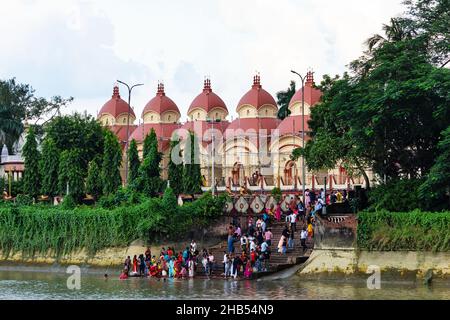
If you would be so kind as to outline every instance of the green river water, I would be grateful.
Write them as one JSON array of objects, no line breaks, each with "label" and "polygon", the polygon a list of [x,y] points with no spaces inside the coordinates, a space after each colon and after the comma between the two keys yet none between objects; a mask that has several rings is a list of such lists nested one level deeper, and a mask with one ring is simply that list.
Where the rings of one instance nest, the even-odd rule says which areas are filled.
[{"label": "green river water", "polygon": [[70,275],[59,272],[44,271],[2,270],[0,274],[0,299],[18,299],[22,300],[33,299],[196,299],[253,299],[260,300],[283,299],[399,299],[407,300],[418,299],[450,299],[450,282],[434,282],[428,286],[418,281],[382,281],[380,289],[369,290],[364,279],[306,281],[294,276],[286,280],[268,281],[247,280],[197,279],[176,280],[170,279],[164,281],[151,278],[131,278],[127,280],[119,280],[117,273],[111,273],[106,281],[101,273],[81,273],[81,288],[72,290],[67,288],[67,280]]}]

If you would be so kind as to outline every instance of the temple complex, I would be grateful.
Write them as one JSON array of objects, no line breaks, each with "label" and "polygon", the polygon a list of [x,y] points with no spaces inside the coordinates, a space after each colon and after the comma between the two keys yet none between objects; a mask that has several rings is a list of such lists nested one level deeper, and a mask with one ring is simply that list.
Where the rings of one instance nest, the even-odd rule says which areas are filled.
[{"label": "temple complex", "polygon": [[164,84],[158,83],[156,94],[145,106],[137,126],[135,113],[120,96],[118,86],[114,85],[112,98],[104,104],[97,116],[98,120],[114,132],[125,148],[127,136],[128,113],[129,111],[129,142],[133,139],[137,142],[141,158],[144,138],[154,129],[159,140],[158,149],[163,153],[162,170],[162,178],[167,179],[167,170],[170,159],[170,139],[176,134],[181,140],[180,145],[183,152],[187,134],[193,131],[197,137],[204,191],[210,190],[214,182],[218,191],[237,191],[243,188],[255,192],[267,192],[278,186],[282,191],[290,192],[303,190],[303,182],[308,189],[326,189],[352,189],[358,186],[364,187],[365,183],[363,177],[349,177],[344,168],[339,166],[332,170],[317,172],[305,171],[305,181],[302,181],[302,168],[301,159],[293,161],[290,157],[294,149],[302,146],[302,133],[308,140],[310,109],[320,102],[321,92],[314,85],[313,72],[308,72],[304,87],[304,115],[302,111],[302,87],[296,92],[289,103],[290,115],[282,121],[277,118],[278,106],[272,95],[263,88],[259,74],[254,75],[250,88],[241,98],[235,109],[238,116],[230,121],[228,107],[218,94],[213,91],[211,80],[205,78],[203,89],[193,100],[188,109],[187,115],[188,119],[185,123],[180,122],[181,114],[176,103],[166,95]]}]

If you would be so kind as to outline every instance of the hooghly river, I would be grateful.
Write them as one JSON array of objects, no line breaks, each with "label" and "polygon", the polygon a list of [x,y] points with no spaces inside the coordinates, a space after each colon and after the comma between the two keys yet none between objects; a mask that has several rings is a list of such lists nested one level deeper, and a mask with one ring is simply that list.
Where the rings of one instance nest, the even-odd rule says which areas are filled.
[{"label": "hooghly river", "polygon": [[169,279],[165,281],[155,279],[131,278],[127,280],[119,280],[118,275],[113,273],[105,280],[103,274],[90,273],[81,275],[80,289],[69,290],[67,286],[67,279],[71,275],[57,272],[49,272],[11,271],[0,271],[0,299],[143,299],[255,299],[259,300],[282,299],[400,299],[408,300],[415,299],[450,299],[450,282],[435,282],[428,286],[418,281],[396,281],[382,282],[380,289],[369,290],[364,279],[307,281],[292,277],[287,280],[279,280],[275,281],[202,279],[177,280]]}]

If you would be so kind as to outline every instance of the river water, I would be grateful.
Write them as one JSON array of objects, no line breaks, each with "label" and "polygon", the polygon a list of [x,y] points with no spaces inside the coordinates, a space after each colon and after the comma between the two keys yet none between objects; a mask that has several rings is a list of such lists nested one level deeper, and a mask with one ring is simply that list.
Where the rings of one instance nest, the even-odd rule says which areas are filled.
[{"label": "river water", "polygon": [[0,271],[0,299],[106,299],[252,299],[260,300],[283,299],[402,299],[406,300],[419,299],[450,299],[450,282],[436,282],[429,286],[413,281],[390,281],[381,283],[381,289],[368,290],[365,279],[315,281],[311,280],[305,281],[295,276],[285,280],[268,281],[246,280],[227,280],[217,279],[213,280],[203,279],[176,280],[170,279],[164,281],[151,278],[146,279],[132,278],[120,281],[117,275],[111,274],[106,281],[102,274],[81,274],[81,289],[70,290],[67,286],[67,279],[71,275],[55,272]]}]

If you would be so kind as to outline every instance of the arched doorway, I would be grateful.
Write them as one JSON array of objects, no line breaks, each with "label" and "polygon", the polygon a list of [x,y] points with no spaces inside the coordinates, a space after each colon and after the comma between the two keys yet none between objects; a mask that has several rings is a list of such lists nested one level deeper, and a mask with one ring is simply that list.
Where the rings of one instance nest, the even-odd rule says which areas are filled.
[{"label": "arched doorway", "polygon": [[287,185],[293,185],[295,181],[296,173],[296,166],[295,162],[291,160],[286,163],[284,171],[284,183]]},{"label": "arched doorway", "polygon": [[234,186],[243,186],[244,184],[244,177],[245,177],[243,165],[241,163],[237,162],[233,165],[232,176],[232,182]]}]

